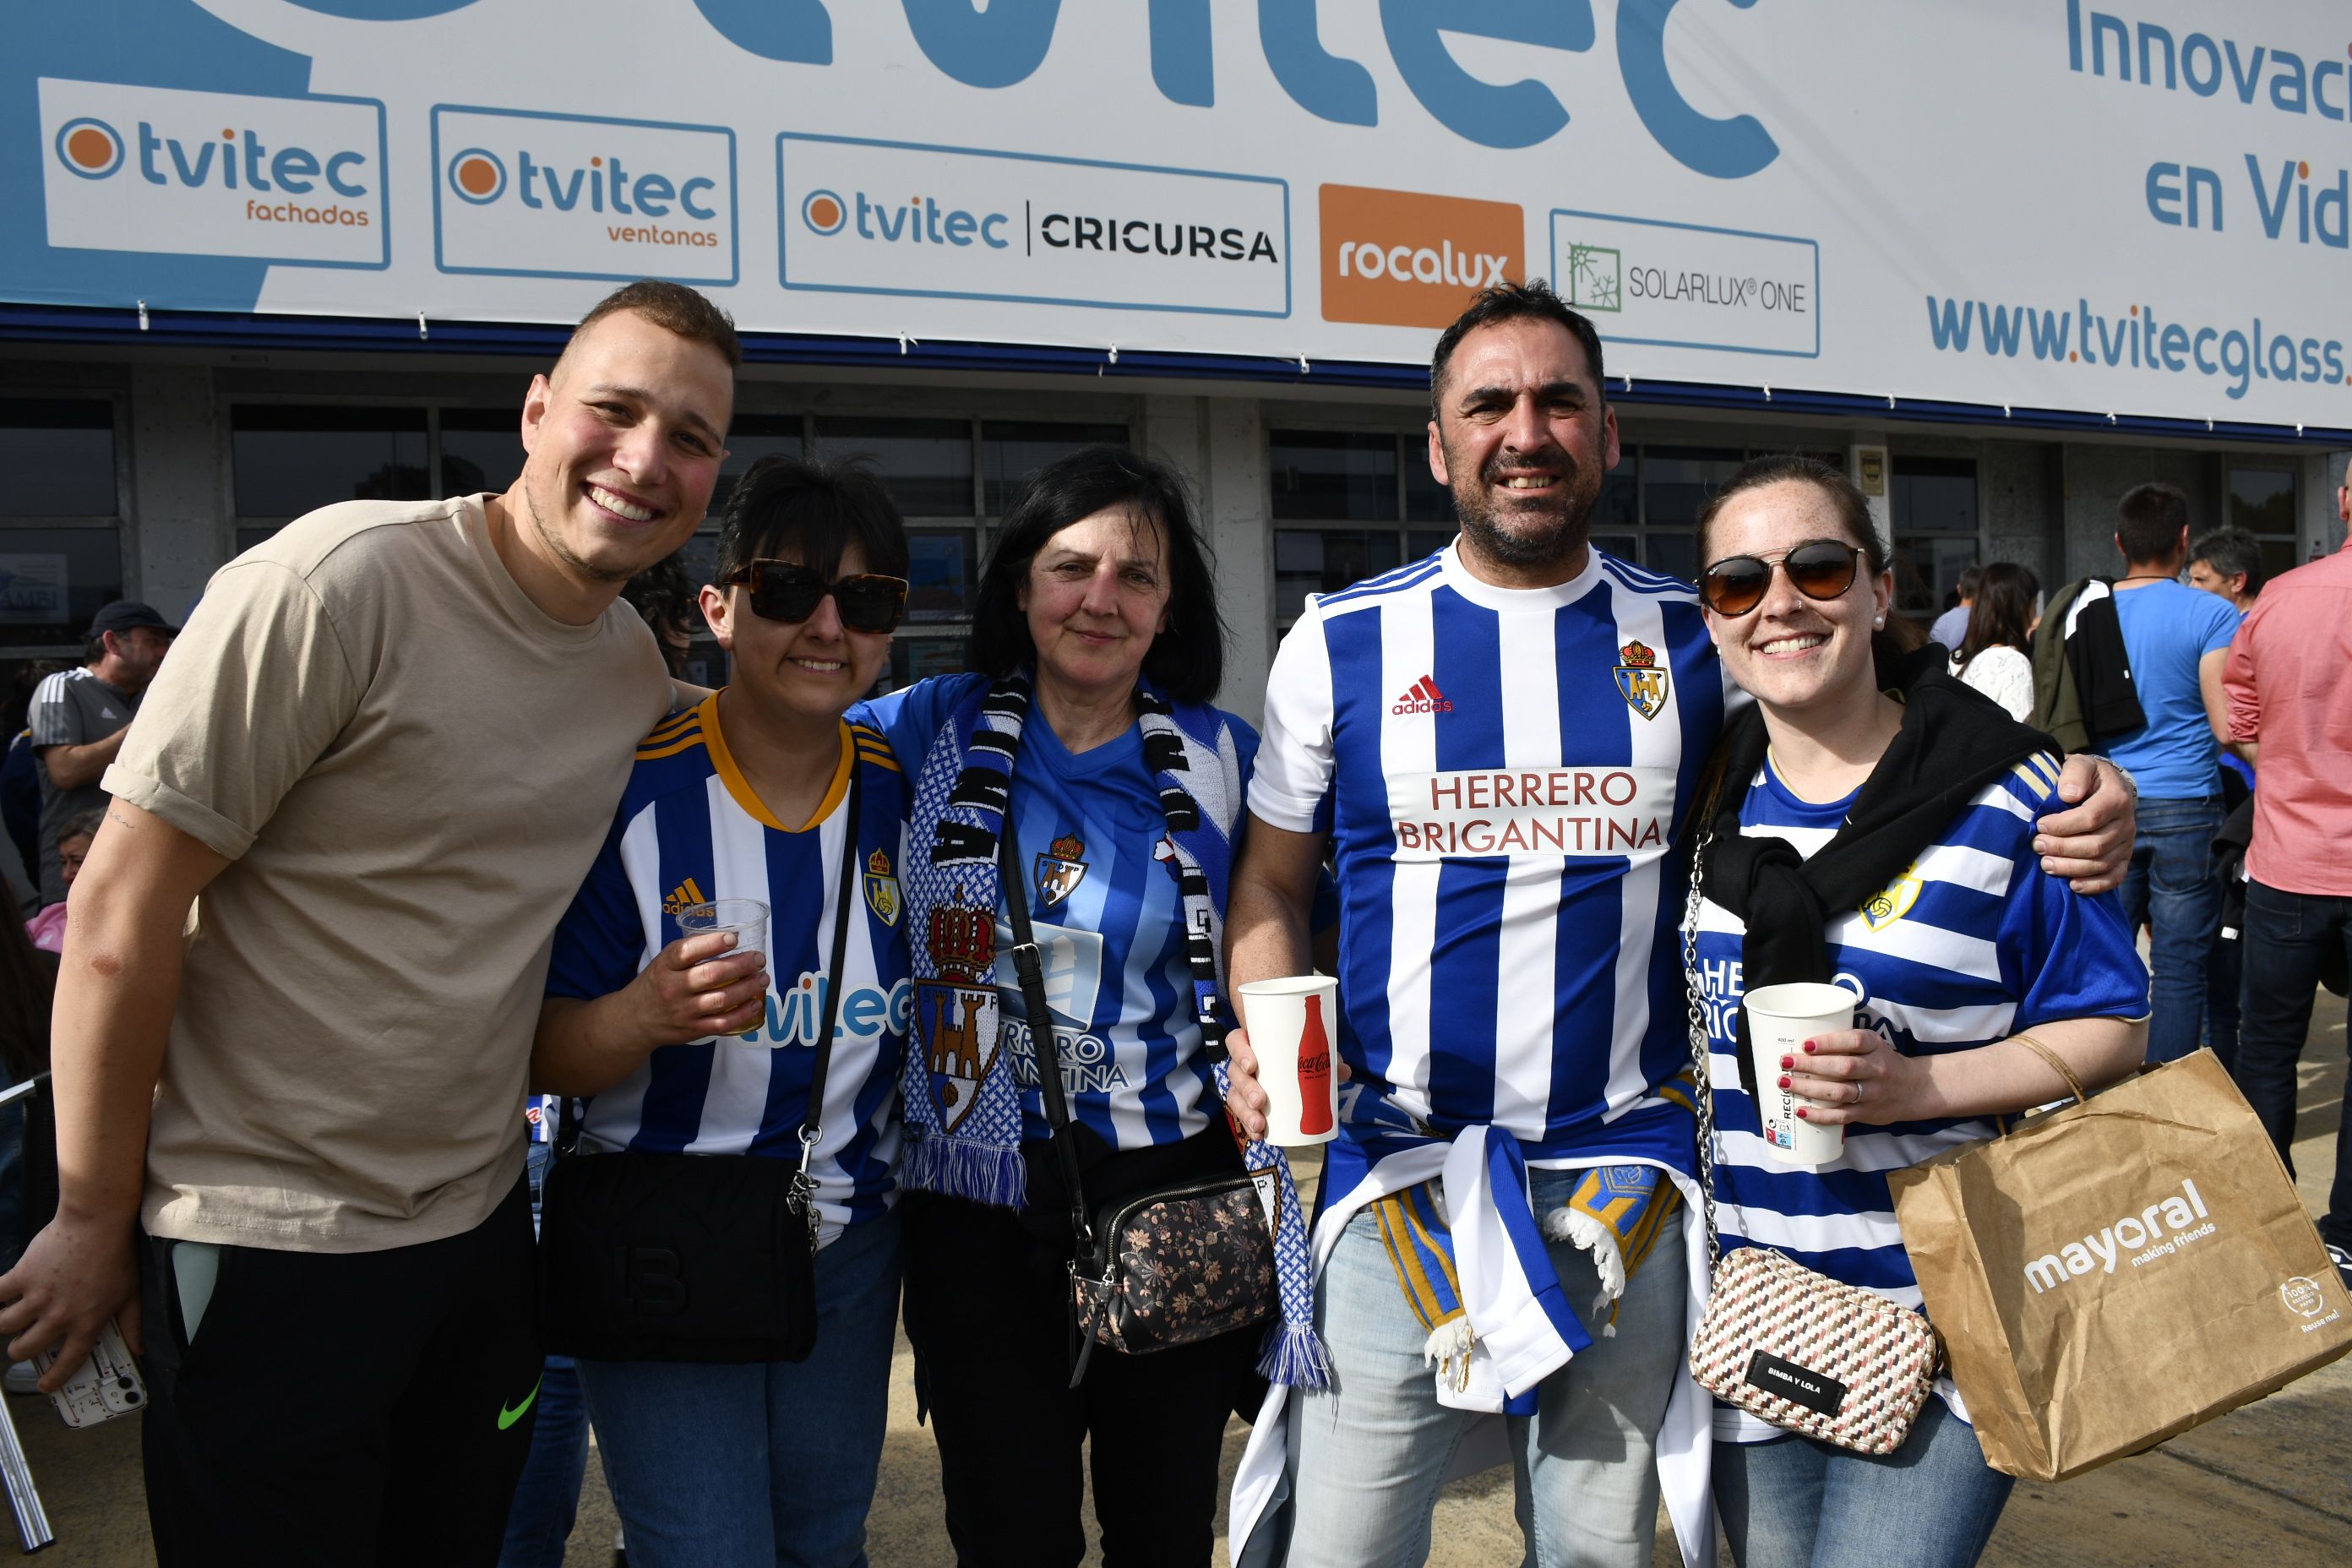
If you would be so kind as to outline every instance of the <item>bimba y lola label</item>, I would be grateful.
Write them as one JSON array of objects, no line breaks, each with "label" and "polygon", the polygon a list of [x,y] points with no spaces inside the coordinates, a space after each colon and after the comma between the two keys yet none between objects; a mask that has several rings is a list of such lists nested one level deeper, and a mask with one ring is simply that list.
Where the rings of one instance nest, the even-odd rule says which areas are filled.
[{"label": "bimba y lola label", "polygon": [[1745,1379],[1751,1385],[1831,1416],[1838,1415],[1848,1389],[1843,1382],[1760,1350],[1753,1352]]}]

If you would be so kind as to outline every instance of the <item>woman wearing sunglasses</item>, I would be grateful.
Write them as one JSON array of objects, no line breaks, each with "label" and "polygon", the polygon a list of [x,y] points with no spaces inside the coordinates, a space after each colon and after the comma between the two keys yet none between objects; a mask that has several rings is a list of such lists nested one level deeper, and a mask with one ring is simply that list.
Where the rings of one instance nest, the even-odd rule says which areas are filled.
[{"label": "woman wearing sunglasses", "polygon": [[[910,986],[898,891],[907,784],[880,735],[844,719],[883,670],[906,592],[907,545],[898,511],[870,473],[771,457],[751,465],[728,499],[719,535],[719,584],[700,589],[701,614],[733,660],[730,685],[667,720],[645,740],[607,842],[557,932],[532,1066],[538,1089],[586,1099],[575,1152],[560,1152],[546,1207],[551,1278],[560,1278],[564,1164],[618,1184],[638,1205],[629,1229],[643,1267],[622,1295],[677,1297],[675,1317],[607,1359],[581,1358],[578,1365],[632,1563],[661,1568],[755,1563],[858,1564],[885,1431],[901,1257],[893,1175]],[[804,1226],[815,1241],[813,1352],[730,1338],[719,1361],[706,1294],[677,1284],[751,1277],[734,1254],[709,1250],[752,1236],[786,1248]],[[712,900],[768,905],[764,946],[724,931],[682,937],[681,919]],[[777,1201],[796,1165],[814,1182],[814,1226]],[[781,1288],[776,1302],[736,1302],[736,1319],[780,1325],[796,1307]]]},{"label": "woman wearing sunglasses", "polygon": [[[1265,1331],[1259,1325],[1139,1355],[1095,1345],[1073,1387],[1071,1212],[1040,1090],[1040,1058],[1061,1075],[1089,1207],[1123,1194],[1239,1170],[1201,1017],[1215,1008],[1223,881],[1257,736],[1242,720],[1208,705],[1221,680],[1223,637],[1210,571],[1178,476],[1166,466],[1115,447],[1089,447],[1034,474],[1010,506],[979,587],[970,675],[931,679],[870,709],[916,783],[908,889],[917,1022],[905,1085],[906,1326],[941,1462],[949,1531],[961,1564],[1076,1564],[1086,1552],[1080,1449],[1090,1437],[1094,1506],[1108,1563],[1200,1565],[1211,1560],[1221,1437]],[[1050,1021],[1030,1016],[1008,960],[1012,900],[1026,908],[1042,958]],[[1276,1157],[1254,1153],[1296,1205]]]},{"label": "woman wearing sunglasses", "polygon": [[[2144,1047],[2148,982],[2111,894],[2083,898],[2041,870],[2030,840],[2059,773],[2053,744],[1949,678],[1939,646],[1902,654],[1886,632],[1894,583],[1863,498],[1841,471],[1790,456],[1750,461],[1707,503],[1699,521],[1704,617],[1730,678],[1757,700],[1728,723],[1698,817],[1701,900],[1695,946],[1715,1057],[1716,1181],[1724,1248],[1771,1247],[1827,1275],[1916,1307],[1921,1297],[1895,1224],[1885,1173],[1996,1131],[1991,1118],[2061,1098],[2065,1085],[2025,1033],[2095,1087],[2131,1071]],[[1957,1394],[1946,1381],[1894,1456],[1864,1458],[1717,1406],[1714,1489],[1732,1548],[1743,1568],[1970,1564],[1983,1551],[2012,1482],[1986,1465]],[[1845,1130],[1840,1156],[1816,1170],[1780,1163],[1763,1143],[1753,1086],[1740,1084],[1740,994],[1793,981],[1834,982],[1856,992],[1857,1027],[1822,1033],[1780,1061],[1780,1083],[1803,1098],[1800,1116]]]}]

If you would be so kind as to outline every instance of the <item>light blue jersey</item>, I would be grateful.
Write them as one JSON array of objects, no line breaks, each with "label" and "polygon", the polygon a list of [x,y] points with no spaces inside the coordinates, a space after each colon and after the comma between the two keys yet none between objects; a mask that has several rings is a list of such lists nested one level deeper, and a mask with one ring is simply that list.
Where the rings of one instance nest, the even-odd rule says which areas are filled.
[{"label": "light blue jersey", "polygon": [[[1205,1129],[1219,1106],[1194,1007],[1178,881],[1160,850],[1168,831],[1156,778],[1145,764],[1140,731],[1131,729],[1103,746],[1073,756],[1034,707],[1024,728],[1009,795],[1024,878],[1003,895],[1025,897],[1041,953],[1071,1116],[1121,1150],[1173,1142]],[[966,675],[929,679],[853,710],[852,718],[884,730],[904,767],[915,772],[958,705],[986,686],[984,676]],[[1024,1140],[1047,1137],[1031,1024],[1009,956],[1013,939],[1001,912],[996,939],[998,1003],[1022,1095]],[[1244,774],[1256,748],[1255,732],[1236,720],[1233,726]]]},{"label": "light blue jersey", "polygon": [[[1975,1048],[2045,1022],[2090,1016],[2146,1017],[2149,980],[2112,893],[2084,899],[2042,871],[2031,847],[2036,816],[2049,805],[2060,768],[2047,753],[2032,758],[1979,793],[1905,875],[1860,910],[1832,916],[1826,935],[1833,979],[1859,997],[1858,1026],[1877,1029],[1904,1055],[1923,1056]],[[1724,1248],[1767,1246],[1829,1276],[1916,1308],[1921,1297],[1897,1227],[1885,1173],[1996,1133],[1989,1118],[1848,1127],[1839,1161],[1819,1171],[1780,1165],[1769,1157],[1755,1101],[1741,1089],[1735,1041],[1744,926],[1712,900],[1705,900],[1696,950],[1713,1057],[1718,1217]],[[1748,835],[1782,837],[1808,858],[1835,837],[1856,797],[1816,805],[1792,795],[1767,763],[1749,784],[1739,818]],[[1717,1436],[1756,1442],[1784,1434],[1726,1406],[1717,1406]]]},{"label": "light blue jersey", "polygon": [[[879,1216],[896,1198],[891,1173],[900,1138],[897,1092],[913,1003],[898,880],[908,794],[905,780],[879,733],[844,723],[842,765],[811,822],[794,829],[776,821],[751,790],[726,747],[714,697],[659,725],[642,746],[609,837],[556,933],[548,983],[549,994],[593,999],[620,989],[678,936],[677,911],[716,899],[756,899],[771,906],[768,1017],[746,1036],[660,1047],[630,1077],[585,1102],[583,1143],[606,1149],[759,1155],[796,1160],[823,1018],[845,833],[856,832],[856,881],[818,1146],[811,1162],[823,1244],[846,1226]],[[852,826],[846,805],[852,767],[862,772],[859,821]]]}]

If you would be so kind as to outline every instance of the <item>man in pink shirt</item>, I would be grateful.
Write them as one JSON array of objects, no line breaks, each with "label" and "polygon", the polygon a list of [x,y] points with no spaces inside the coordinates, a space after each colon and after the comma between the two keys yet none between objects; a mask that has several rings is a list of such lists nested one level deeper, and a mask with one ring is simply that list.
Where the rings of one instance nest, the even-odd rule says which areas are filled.
[{"label": "man in pink shirt", "polygon": [[[2296,1062],[2306,1036],[2324,954],[2352,956],[2352,542],[2344,549],[2272,580],[2235,636],[2224,668],[2228,745],[2259,769],[2243,930],[2244,1008],[2235,1079],[2290,1166],[2296,1093]],[[2352,1287],[2352,1099],[2347,1099],[2338,1132],[2336,1173],[2322,1235],[2339,1272]],[[2339,515],[2352,522],[2352,472],[2337,491]]]}]

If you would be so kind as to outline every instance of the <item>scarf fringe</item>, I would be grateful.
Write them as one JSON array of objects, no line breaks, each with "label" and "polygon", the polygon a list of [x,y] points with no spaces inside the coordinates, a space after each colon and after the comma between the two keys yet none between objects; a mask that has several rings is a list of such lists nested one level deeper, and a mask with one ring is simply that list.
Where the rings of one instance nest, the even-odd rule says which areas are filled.
[{"label": "scarf fringe", "polygon": [[1328,1352],[1309,1323],[1288,1323],[1278,1320],[1269,1329],[1255,1368],[1273,1384],[1286,1386],[1318,1390],[1330,1387],[1334,1377]]},{"label": "scarf fringe", "polygon": [[1540,1226],[1547,1238],[1567,1240],[1592,1256],[1601,1288],[1592,1306],[1591,1316],[1604,1318],[1600,1338],[1614,1338],[1616,1305],[1627,1285],[1620,1238],[1608,1226],[1591,1215],[1566,1205],[1543,1215]]},{"label": "scarf fringe", "polygon": [[1018,1147],[998,1148],[939,1135],[917,1135],[911,1126],[902,1149],[898,1181],[902,1189],[942,1193],[988,1205],[1018,1210],[1025,1206],[1025,1164]]}]

